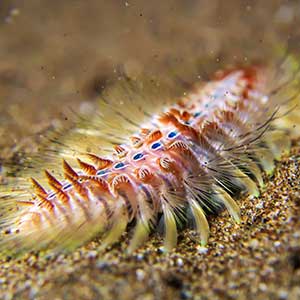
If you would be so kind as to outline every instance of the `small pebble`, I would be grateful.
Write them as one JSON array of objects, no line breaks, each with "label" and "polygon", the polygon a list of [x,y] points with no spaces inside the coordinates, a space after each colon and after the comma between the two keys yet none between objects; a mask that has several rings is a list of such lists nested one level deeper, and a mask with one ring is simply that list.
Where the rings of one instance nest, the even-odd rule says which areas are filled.
[{"label": "small pebble", "polygon": [[274,244],[275,247],[280,247],[281,245],[280,241],[275,241]]},{"label": "small pebble", "polygon": [[257,249],[259,246],[259,241],[256,239],[252,239],[251,241],[250,239],[249,246],[249,247],[253,249]]},{"label": "small pebble", "polygon": [[136,272],[136,276],[138,281],[142,281],[145,277],[145,272],[141,269],[137,269]]},{"label": "small pebble", "polygon": [[202,246],[198,246],[197,249],[198,253],[201,254],[207,254],[208,250],[208,248]]},{"label": "small pebble", "polygon": [[182,259],[180,258],[178,258],[177,261],[177,266],[182,267],[184,264]]},{"label": "small pebble", "polygon": [[279,289],[278,296],[280,300],[284,300],[288,298],[288,292],[285,290],[281,289],[280,291]]}]

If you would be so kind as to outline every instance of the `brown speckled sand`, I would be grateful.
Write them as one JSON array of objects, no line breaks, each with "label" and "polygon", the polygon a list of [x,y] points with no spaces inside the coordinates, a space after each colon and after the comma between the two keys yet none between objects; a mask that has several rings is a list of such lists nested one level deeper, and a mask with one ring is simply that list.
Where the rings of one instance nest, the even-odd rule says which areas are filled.
[{"label": "brown speckled sand", "polygon": [[[12,162],[18,164],[26,154],[36,149],[39,133],[63,120],[62,114],[66,108],[78,108],[83,102],[93,106],[104,84],[117,80],[115,71],[123,62],[125,72],[131,74],[152,63],[162,64],[178,53],[184,56],[185,45],[216,59],[217,64],[228,58],[230,62],[251,59],[251,55],[262,54],[275,35],[290,39],[292,48],[298,48],[296,34],[299,26],[299,1],[178,1],[154,2],[142,1],[138,3],[131,1],[48,1],[29,0],[23,3],[19,1],[4,1],[0,15],[1,60],[0,65],[0,162]],[[200,248],[193,239],[192,232],[186,229],[180,234],[178,248],[166,255],[161,250],[161,237],[154,234],[144,247],[131,256],[126,255],[127,233],[117,245],[100,253],[97,240],[67,255],[29,254],[22,258],[0,261],[0,299],[77,299],[133,299],[137,300],[168,299],[279,299],[300,299],[300,140],[294,142],[291,154],[278,162],[274,176],[267,180],[266,189],[258,199],[243,198],[239,200],[242,212],[242,224],[236,225],[225,211],[218,216],[210,216],[211,234],[207,248]],[[5,184],[5,174],[1,173],[0,178]],[[209,72],[210,65],[203,68]]]}]

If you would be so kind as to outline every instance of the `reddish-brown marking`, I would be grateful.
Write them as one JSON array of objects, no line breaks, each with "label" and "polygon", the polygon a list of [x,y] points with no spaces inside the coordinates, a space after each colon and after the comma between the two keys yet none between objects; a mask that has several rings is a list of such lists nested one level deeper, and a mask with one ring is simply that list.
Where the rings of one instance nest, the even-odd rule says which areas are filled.
[{"label": "reddish-brown marking", "polygon": [[159,121],[163,124],[167,125],[171,123],[174,126],[184,135],[191,138],[192,140],[196,142],[198,139],[198,132],[192,127],[186,124],[181,123],[172,113],[164,113],[159,117]]},{"label": "reddish-brown marking", "polygon": [[137,179],[145,183],[150,183],[154,176],[154,174],[146,167],[143,167],[135,169],[134,173],[135,173]]},{"label": "reddish-brown marking", "polygon": [[127,190],[128,188],[132,188],[132,185],[127,175],[121,174],[116,176],[115,176],[111,183],[112,190],[117,191],[123,190]]},{"label": "reddish-brown marking", "polygon": [[173,115],[177,118],[181,118],[181,114],[179,110],[174,108],[170,108],[168,113],[169,113]]},{"label": "reddish-brown marking", "polygon": [[150,132],[151,131],[147,128],[141,128],[140,131],[142,135],[148,135]]},{"label": "reddish-brown marking", "polygon": [[101,170],[110,167],[113,163],[113,161],[109,159],[100,157],[94,154],[90,154],[90,153],[86,155],[96,164],[98,170]]},{"label": "reddish-brown marking", "polygon": [[82,168],[87,174],[91,175],[95,175],[97,171],[95,167],[89,164],[84,162],[79,159],[77,159],[78,163],[81,169]]},{"label": "reddish-brown marking", "polygon": [[126,149],[119,145],[115,145],[117,146],[114,146],[115,151],[117,155],[119,158],[123,158],[127,155],[128,151]]},{"label": "reddish-brown marking", "polygon": [[38,206],[41,207],[45,208],[50,212],[52,212],[54,208],[54,204],[50,201],[40,195],[36,195],[38,196]]},{"label": "reddish-brown marking", "polygon": [[78,175],[68,163],[64,160],[63,161],[63,167],[65,175],[65,177],[67,176],[76,179],[78,178]]},{"label": "reddish-brown marking", "polygon": [[176,165],[175,161],[170,159],[170,158],[167,157],[157,158],[157,162],[159,166],[162,171],[174,174],[177,177],[175,178],[180,178],[181,171],[179,169]]},{"label": "reddish-brown marking", "polygon": [[90,182],[90,181],[96,184],[99,189],[103,192],[109,192],[109,187],[107,182],[103,179],[99,177],[95,176],[91,176],[83,175],[84,176],[80,176],[80,179],[84,181]]},{"label": "reddish-brown marking", "polygon": [[160,130],[156,130],[152,132],[146,137],[145,142],[147,143],[145,144],[150,144],[162,138],[162,136],[163,136],[161,131]]},{"label": "reddish-brown marking", "polygon": [[79,195],[86,199],[87,197],[87,189],[80,183],[75,179],[72,177],[68,175],[66,175],[66,179],[71,183],[72,183],[72,185],[76,191]]},{"label": "reddish-brown marking", "polygon": [[65,204],[69,202],[69,196],[64,192],[60,189],[55,187],[53,187],[53,192],[54,190],[55,194],[60,201]]},{"label": "reddish-brown marking", "polygon": [[46,170],[45,169],[45,173],[48,180],[48,182],[51,187],[56,187],[54,188],[60,189],[62,188],[62,184],[52,175]]},{"label": "reddish-brown marking", "polygon": [[191,116],[191,114],[189,112],[185,111],[183,111],[181,115],[181,119],[185,122],[188,122],[190,120]]},{"label": "reddish-brown marking", "polygon": [[135,136],[131,136],[133,137],[130,137],[130,139],[132,143],[133,147],[138,148],[140,148],[143,144],[143,142],[141,138]]},{"label": "reddish-brown marking", "polygon": [[31,178],[31,180],[34,190],[36,194],[42,196],[46,198],[48,194],[47,193],[41,185],[33,178]]},{"label": "reddish-brown marking", "polygon": [[167,125],[171,123],[172,125],[177,126],[179,122],[177,119],[172,113],[168,112],[169,113],[163,113],[159,116],[158,120],[163,124]]}]

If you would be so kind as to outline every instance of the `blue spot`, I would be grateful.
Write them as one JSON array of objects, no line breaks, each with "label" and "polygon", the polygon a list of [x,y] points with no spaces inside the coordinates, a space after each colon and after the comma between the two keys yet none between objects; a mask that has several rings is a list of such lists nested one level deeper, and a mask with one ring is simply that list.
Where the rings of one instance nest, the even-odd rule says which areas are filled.
[{"label": "blue spot", "polygon": [[109,171],[107,170],[98,170],[96,174],[97,175],[99,176],[104,175]]},{"label": "blue spot", "polygon": [[205,108],[208,108],[209,106],[208,102],[206,105],[205,103]]},{"label": "blue spot", "polygon": [[143,156],[143,153],[138,153],[133,156],[133,160],[138,160],[142,158],[143,158],[144,154]]},{"label": "blue spot", "polygon": [[152,144],[151,149],[155,150],[162,146],[162,144],[158,142]]},{"label": "blue spot", "polygon": [[200,115],[201,117],[202,112],[196,112],[194,115],[195,118],[199,117]]},{"label": "blue spot", "polygon": [[176,131],[171,131],[168,135],[167,137],[171,139],[175,137],[176,137],[177,133]]},{"label": "blue spot", "polygon": [[117,163],[114,167],[114,169],[119,169],[124,167],[126,165],[124,163],[120,162],[121,163]]},{"label": "blue spot", "polygon": [[48,199],[52,199],[56,197],[54,196],[57,195],[53,192],[49,194]]},{"label": "blue spot", "polygon": [[64,191],[70,188],[72,185],[70,182],[69,184],[68,184],[64,186],[63,185],[63,189]]}]

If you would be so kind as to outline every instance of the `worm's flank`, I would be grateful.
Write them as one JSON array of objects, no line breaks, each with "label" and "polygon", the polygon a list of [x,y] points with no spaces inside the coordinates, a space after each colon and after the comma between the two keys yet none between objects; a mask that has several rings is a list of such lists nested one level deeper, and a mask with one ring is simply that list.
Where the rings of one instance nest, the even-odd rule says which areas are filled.
[{"label": "worm's flank", "polygon": [[[281,155],[289,152],[292,136],[298,123],[298,68],[290,67],[291,76],[281,75],[281,70],[258,66],[250,66],[216,72],[211,81],[195,85],[193,89],[184,93],[179,97],[170,97],[166,100],[159,96],[163,85],[154,83],[151,97],[140,81],[135,84],[129,80],[115,91],[102,97],[98,114],[83,126],[74,128],[70,135],[60,141],[61,146],[57,152],[56,161],[63,162],[61,168],[53,167],[51,160],[38,168],[52,170],[36,176],[26,171],[13,187],[11,193],[1,199],[0,227],[1,231],[0,250],[4,253],[17,253],[26,250],[51,249],[55,251],[75,248],[97,235],[101,237],[103,248],[117,241],[128,227],[132,232],[132,238],[128,247],[129,253],[141,246],[159,223],[164,225],[164,250],[169,251],[177,245],[177,230],[181,223],[193,223],[200,245],[206,245],[209,237],[209,226],[206,215],[226,208],[235,222],[240,223],[240,210],[236,201],[239,195],[248,195],[250,199],[259,195],[264,186],[263,173],[272,174],[275,161],[280,159]],[[89,144],[99,147],[99,152],[83,152]],[[291,59],[287,58],[284,64],[292,65]],[[30,179],[31,187],[26,184]]]}]

